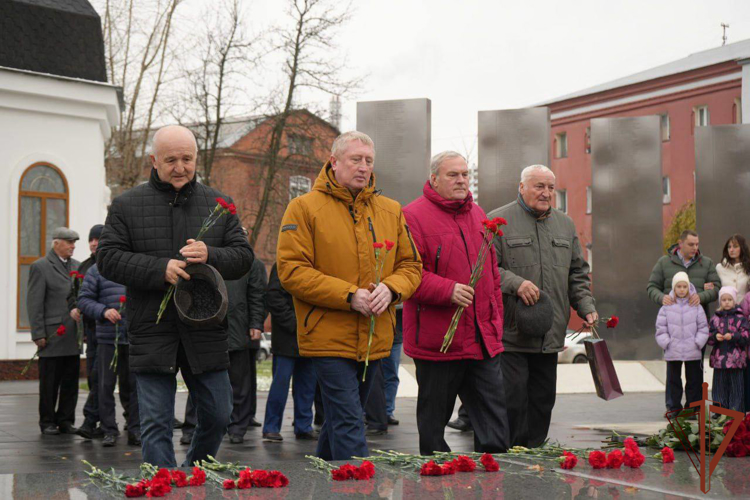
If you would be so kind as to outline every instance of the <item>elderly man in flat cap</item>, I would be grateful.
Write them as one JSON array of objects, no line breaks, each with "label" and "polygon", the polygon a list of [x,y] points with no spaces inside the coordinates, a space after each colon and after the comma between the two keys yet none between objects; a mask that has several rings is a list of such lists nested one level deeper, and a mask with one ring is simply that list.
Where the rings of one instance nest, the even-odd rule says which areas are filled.
[{"label": "elderly man in flat cap", "polygon": [[45,257],[38,260],[30,266],[28,283],[27,306],[31,328],[31,337],[39,350],[39,375],[40,379],[39,422],[42,433],[48,435],[77,433],[74,424],[76,403],[78,398],[78,386],[80,359],[76,323],[69,313],[68,298],[72,284],[70,272],[78,270],[79,262],[72,258],[79,235],[71,229],[60,227],[52,232],[52,247]]}]

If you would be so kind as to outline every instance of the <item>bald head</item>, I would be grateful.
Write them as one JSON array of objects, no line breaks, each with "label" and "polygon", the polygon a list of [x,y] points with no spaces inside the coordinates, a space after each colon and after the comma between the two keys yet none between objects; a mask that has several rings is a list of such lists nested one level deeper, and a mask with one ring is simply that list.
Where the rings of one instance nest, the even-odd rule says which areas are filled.
[{"label": "bald head", "polygon": [[198,147],[193,133],[185,127],[177,125],[171,125],[159,129],[155,134],[153,140],[151,159],[153,166],[157,171],[160,180],[171,184],[178,191],[193,180],[195,173]]}]

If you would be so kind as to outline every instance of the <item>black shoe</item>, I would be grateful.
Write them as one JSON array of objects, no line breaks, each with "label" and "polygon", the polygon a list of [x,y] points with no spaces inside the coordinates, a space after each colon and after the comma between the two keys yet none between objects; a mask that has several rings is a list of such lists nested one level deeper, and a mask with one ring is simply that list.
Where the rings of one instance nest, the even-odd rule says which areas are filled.
[{"label": "black shoe", "polygon": [[278,433],[263,433],[262,438],[264,442],[281,442],[283,441],[283,437]]},{"label": "black shoe", "polygon": [[249,426],[254,427],[262,427],[262,424],[255,419],[256,418],[251,418],[250,423],[249,421]]},{"label": "black shoe", "polygon": [[399,420],[396,419],[392,416],[388,416],[387,424],[392,426],[399,425]]},{"label": "black shoe", "polygon": [[102,444],[105,447],[113,447],[116,445],[117,439],[117,435],[113,434],[108,434],[104,436]]},{"label": "black shoe", "polygon": [[127,442],[128,445],[137,446],[141,446],[142,442],[140,433],[128,433],[128,437]]},{"label": "black shoe", "polygon": [[180,444],[185,445],[190,445],[192,441],[193,437],[193,433],[191,432],[187,432],[189,433],[183,433],[180,439]]},{"label": "black shoe", "polygon": [[56,426],[52,425],[49,425],[42,428],[41,429],[41,433],[44,435],[58,435],[61,433],[60,432]]},{"label": "black shoe", "polygon": [[387,429],[368,428],[366,431],[366,436],[380,436],[385,435],[388,433]]},{"label": "black shoe", "polygon": [[65,424],[60,424],[59,429],[60,433],[65,434],[77,434],[78,430],[78,429],[71,424],[67,423]]},{"label": "black shoe", "polygon": [[244,436],[240,435],[230,435],[229,438],[231,444],[240,444],[244,443]]},{"label": "black shoe", "polygon": [[446,425],[453,429],[458,430],[462,432],[473,431],[473,428],[470,423],[463,420],[459,418],[451,421]]},{"label": "black shoe", "polygon": [[95,429],[88,425],[88,424],[85,423],[79,427],[77,433],[80,436],[85,439],[90,440],[94,438],[94,435]]},{"label": "black shoe", "polygon": [[296,434],[295,433],[295,438],[299,440],[309,440],[314,441],[318,439],[318,434],[314,431],[310,431],[312,432],[307,432]]},{"label": "black shoe", "polygon": [[101,426],[98,426],[93,432],[93,439],[101,439],[103,438],[105,434]]},{"label": "black shoe", "polygon": [[179,419],[175,418],[174,417],[173,424],[173,429],[180,429],[182,428],[184,424]]}]

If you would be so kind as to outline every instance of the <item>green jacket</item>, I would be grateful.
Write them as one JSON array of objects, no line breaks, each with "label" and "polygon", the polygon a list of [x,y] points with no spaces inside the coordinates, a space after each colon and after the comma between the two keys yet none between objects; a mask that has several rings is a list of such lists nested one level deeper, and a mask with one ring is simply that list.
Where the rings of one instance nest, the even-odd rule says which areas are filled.
[{"label": "green jacket", "polygon": [[[522,207],[517,200],[488,214],[488,218],[503,217],[509,224],[503,228],[504,236],[495,241],[503,295],[504,317],[503,345],[506,351],[544,353],[554,353],[562,350],[567,327],[570,317],[570,307],[574,308],[581,318],[595,311],[595,302],[591,292],[589,273],[590,269],[582,254],[575,226],[571,218],[554,208],[546,218],[537,219]],[[526,279],[548,293],[552,299],[554,313],[553,326],[544,338],[521,337],[516,327],[515,314],[518,288]]]},{"label": "green jacket", "polygon": [[[697,257],[687,269],[677,253],[678,245],[673,245],[664,256],[659,259],[652,270],[647,289],[650,298],[660,306],[665,295],[670,294],[672,287],[672,278],[679,272],[687,272],[690,282],[695,286],[704,308],[711,302],[717,300],[719,290],[721,286],[721,281],[713,261],[708,257],[699,253]],[[704,285],[709,282],[714,284],[714,290],[704,290]]]}]

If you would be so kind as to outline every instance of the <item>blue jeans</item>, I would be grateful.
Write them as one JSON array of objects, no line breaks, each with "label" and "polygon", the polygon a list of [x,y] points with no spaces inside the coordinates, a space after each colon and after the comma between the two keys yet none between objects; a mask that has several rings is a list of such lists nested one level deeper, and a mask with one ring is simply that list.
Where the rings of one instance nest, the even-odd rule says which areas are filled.
[{"label": "blue jeans", "polygon": [[393,417],[395,409],[395,403],[399,382],[398,370],[400,364],[402,343],[393,344],[391,351],[390,356],[382,360],[382,371],[384,379],[384,389],[386,401],[386,412],[389,417]]},{"label": "blue jeans", "polygon": [[367,448],[363,416],[365,404],[374,378],[370,374],[379,367],[380,360],[370,361],[366,381],[362,382],[364,363],[349,359],[330,357],[312,358],[315,371],[321,390],[325,415],[325,421],[321,431],[315,455],[325,460],[349,460],[354,456],[366,457],[369,453]]},{"label": "blue jeans", "polygon": [[280,433],[284,411],[288,396],[290,381],[293,377],[294,425],[294,434],[300,434],[312,432],[312,408],[314,401],[316,382],[315,372],[311,358],[299,358],[275,355],[272,359],[273,367],[273,377],[267,400],[264,420],[263,433]]},{"label": "blue jeans", "polygon": [[[226,433],[233,407],[232,391],[227,370],[192,374],[186,359],[178,354],[178,363],[196,408],[198,421],[193,439],[182,467],[192,466],[195,461],[207,459],[208,455],[216,456],[223,438]],[[148,373],[136,373],[136,378],[140,413],[142,448],[142,460],[155,466],[172,468],[177,466],[172,438],[176,387],[176,374]]]}]

